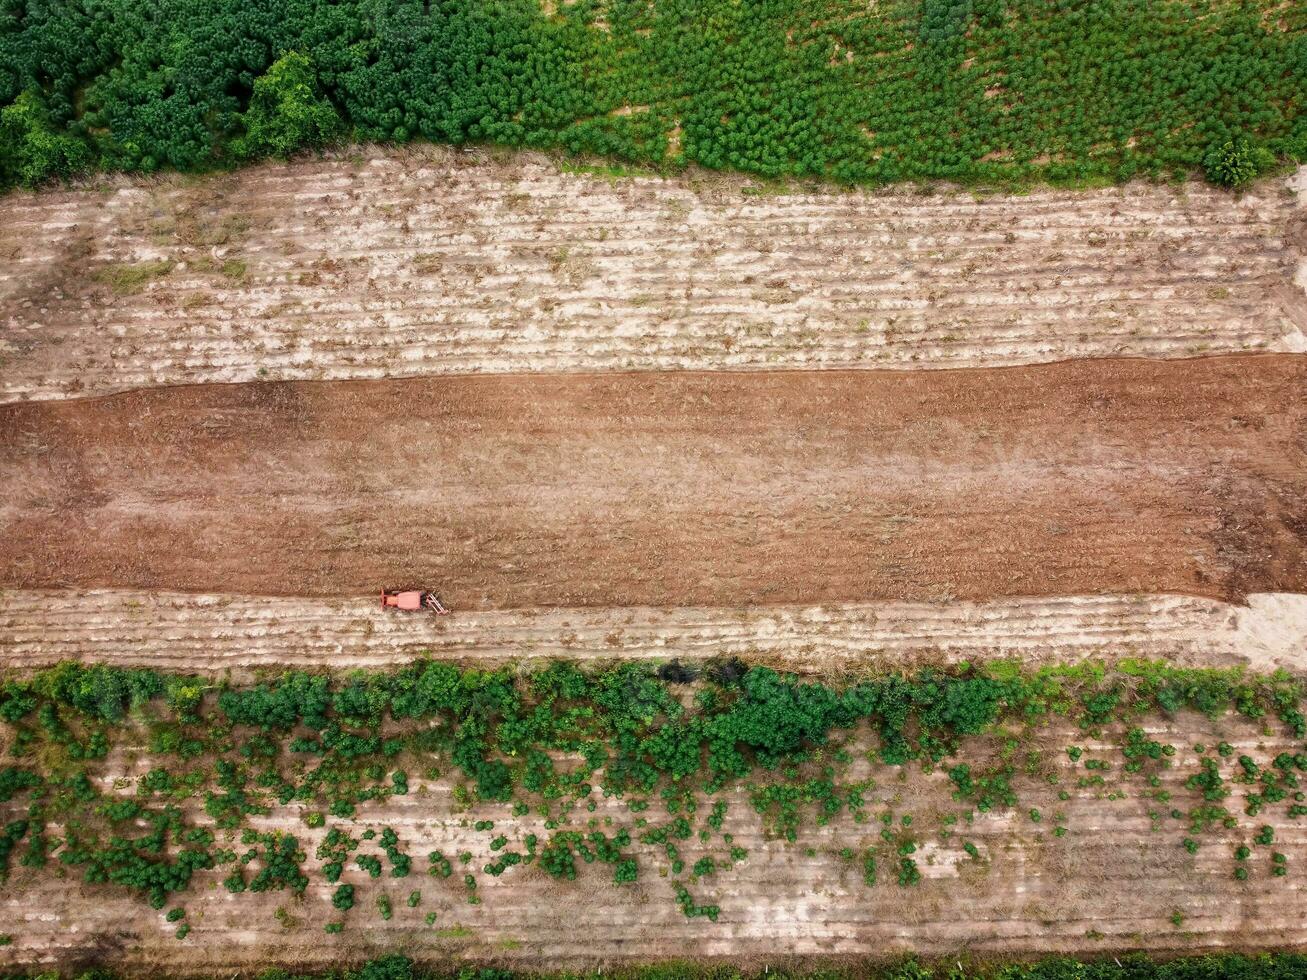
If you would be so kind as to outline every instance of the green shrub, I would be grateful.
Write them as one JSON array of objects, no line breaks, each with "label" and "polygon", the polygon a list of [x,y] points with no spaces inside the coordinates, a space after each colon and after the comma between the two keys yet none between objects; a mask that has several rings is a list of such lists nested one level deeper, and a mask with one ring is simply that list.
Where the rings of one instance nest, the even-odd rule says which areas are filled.
[{"label": "green shrub", "polygon": [[899,866],[898,883],[900,887],[907,887],[918,884],[921,880],[922,876],[916,863],[912,858],[904,857],[900,859]]},{"label": "green shrub", "polygon": [[270,65],[265,74],[255,80],[249,107],[242,119],[246,133],[232,144],[233,153],[241,159],[270,155],[284,158],[301,149],[324,145],[340,133],[343,125],[335,108],[320,92],[312,62],[306,55],[291,51]]},{"label": "green shrub", "polygon": [[1241,187],[1252,182],[1267,168],[1274,165],[1274,156],[1264,149],[1256,146],[1243,136],[1214,145],[1204,157],[1204,171],[1210,181],[1228,187]]},{"label": "green shrub", "polygon": [[13,103],[0,111],[0,189],[13,184],[32,186],[54,179],[67,179],[91,166],[93,158],[86,145],[73,137],[56,132],[38,98],[30,92],[23,92]]},{"label": "green shrub", "polygon": [[347,911],[353,907],[355,899],[354,892],[355,892],[353,884],[342,884],[334,892],[332,898],[332,903],[335,908],[341,911]]},{"label": "green shrub", "polygon": [[617,863],[614,867],[614,883],[621,884],[635,882],[638,877],[638,867],[637,862],[633,859],[625,859]]}]

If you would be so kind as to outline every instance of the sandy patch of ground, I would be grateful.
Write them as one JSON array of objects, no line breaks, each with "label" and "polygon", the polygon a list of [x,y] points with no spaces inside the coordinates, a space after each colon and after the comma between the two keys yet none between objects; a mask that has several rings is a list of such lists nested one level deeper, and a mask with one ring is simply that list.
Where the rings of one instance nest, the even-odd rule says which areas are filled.
[{"label": "sandy patch of ground", "polygon": [[558,658],[585,660],[644,659],[691,661],[734,656],[806,673],[839,673],[943,661],[1012,658],[1031,664],[1134,657],[1195,666],[1234,666],[1307,672],[1307,595],[1251,594],[1244,606],[1185,596],[1121,595],[942,603],[891,602],[752,608],[646,608],[461,611],[448,618],[385,612],[371,599],[305,599],[96,590],[84,592],[0,591],[0,665],[29,670],[67,660],[201,672],[248,672],[294,668],[374,668],[404,664],[421,655],[468,664],[499,664]]},{"label": "sandy patch of ground", "polygon": [[591,606],[725,606],[903,599],[935,601],[1021,595],[1168,592],[1236,599],[1249,592],[1307,592],[1307,357],[1246,356],[1179,361],[1093,360],[994,371],[544,375],[359,382],[218,385],[146,390],[99,399],[0,406],[0,588],[100,587],[261,595],[368,595],[383,587],[432,586],[459,609]]},{"label": "sandy patch of ground", "polygon": [[1294,282],[1307,251],[1307,215],[1292,190],[1272,181],[1238,197],[1201,184],[983,196],[962,192],[771,192],[732,176],[614,179],[559,171],[555,163],[525,153],[498,157],[424,147],[355,157],[266,165],[227,175],[106,181],[89,190],[7,195],[0,204],[0,400],[67,397],[159,384],[274,379],[346,379],[486,372],[989,366],[1115,355],[1182,357],[1205,353],[1307,350],[1307,298]]}]

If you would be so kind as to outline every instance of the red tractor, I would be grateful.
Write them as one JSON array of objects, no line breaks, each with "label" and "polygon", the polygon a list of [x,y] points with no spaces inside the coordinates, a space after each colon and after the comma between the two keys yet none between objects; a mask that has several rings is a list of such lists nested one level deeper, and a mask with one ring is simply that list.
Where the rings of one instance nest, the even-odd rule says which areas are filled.
[{"label": "red tractor", "polygon": [[429,610],[438,615],[447,615],[450,611],[440,600],[435,592],[412,590],[410,591],[389,592],[383,591],[381,595],[381,608],[393,608],[403,611],[419,611],[424,609]]}]

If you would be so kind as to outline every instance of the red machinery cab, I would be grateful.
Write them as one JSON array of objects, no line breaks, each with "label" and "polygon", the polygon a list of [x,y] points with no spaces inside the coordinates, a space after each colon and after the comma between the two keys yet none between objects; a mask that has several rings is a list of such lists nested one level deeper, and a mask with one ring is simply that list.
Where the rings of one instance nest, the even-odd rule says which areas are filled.
[{"label": "red machinery cab", "polygon": [[443,605],[435,593],[427,591],[409,590],[410,591],[390,592],[382,591],[381,596],[381,608],[393,608],[403,611],[419,611],[423,609],[429,610],[439,615],[449,614],[449,609]]}]

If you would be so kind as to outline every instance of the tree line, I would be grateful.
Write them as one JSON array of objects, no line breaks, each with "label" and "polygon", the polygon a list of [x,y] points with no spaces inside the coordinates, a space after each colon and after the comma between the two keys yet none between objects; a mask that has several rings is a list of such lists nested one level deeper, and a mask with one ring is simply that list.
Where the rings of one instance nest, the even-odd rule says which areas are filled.
[{"label": "tree line", "polygon": [[694,163],[776,177],[813,177],[860,183],[942,179],[966,182],[1047,180],[1071,182],[1173,177],[1200,169],[1219,183],[1243,184],[1282,159],[1307,160],[1307,9],[1270,0],[883,0],[747,0],[580,0],[543,6],[536,0],[96,0],[75,3],[5,0],[0,5],[0,185],[30,185],[91,171],[203,170],[341,141],[492,143],[590,153],[662,168]]}]

